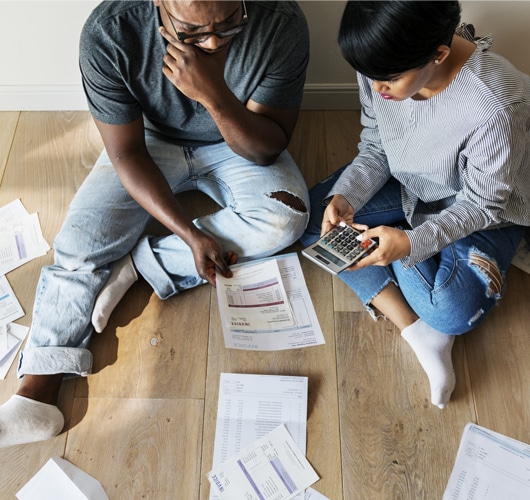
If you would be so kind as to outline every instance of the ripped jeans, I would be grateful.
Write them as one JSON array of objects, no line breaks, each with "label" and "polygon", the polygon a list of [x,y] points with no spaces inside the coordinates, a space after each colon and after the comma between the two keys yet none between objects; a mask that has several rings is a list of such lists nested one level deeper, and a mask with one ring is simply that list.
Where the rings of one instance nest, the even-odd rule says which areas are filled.
[{"label": "ripped jeans", "polygon": [[[354,271],[343,271],[338,275],[358,296],[369,312],[374,314],[370,302],[390,281],[398,286],[408,303],[418,316],[435,329],[446,334],[460,335],[479,325],[502,296],[505,288],[505,275],[525,231],[522,226],[512,225],[506,227],[476,232],[449,245],[438,254],[406,270],[398,260],[387,266],[372,266]],[[366,205],[355,214],[355,222],[373,227],[381,225],[394,225],[404,221],[405,216],[402,210],[400,187],[398,182],[392,178]],[[318,239],[324,210],[323,201],[340,174],[340,170],[310,190],[311,204],[311,215],[308,228],[300,240],[305,247]]]},{"label": "ripped jeans", "polygon": [[[18,375],[59,373],[85,375],[91,372],[92,356],[88,347],[93,330],[91,317],[96,297],[110,275],[112,262],[131,252],[138,274],[146,279],[160,298],[165,299],[182,291],[205,283],[196,270],[193,255],[189,247],[175,234],[162,237],[142,236],[152,217],[135,202],[123,187],[107,155],[104,151],[72,201],[65,221],[55,241],[54,263],[42,270],[37,289],[30,335],[20,359]],[[259,166],[237,155],[224,143],[192,148],[179,146],[148,134],[146,141],[149,153],[164,175],[174,193],[195,190],[203,191],[221,206],[219,211],[194,220],[196,226],[219,242],[224,252],[231,250],[239,255],[240,261],[272,255],[297,241],[306,227],[309,216],[309,195],[302,175],[291,156],[284,151],[271,166]]]}]

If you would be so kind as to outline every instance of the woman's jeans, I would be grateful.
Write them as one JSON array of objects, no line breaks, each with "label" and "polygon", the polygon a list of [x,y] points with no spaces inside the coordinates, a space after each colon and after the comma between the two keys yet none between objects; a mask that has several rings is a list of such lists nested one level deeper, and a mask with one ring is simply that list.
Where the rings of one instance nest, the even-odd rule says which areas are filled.
[{"label": "woman's jeans", "polygon": [[[122,186],[107,155],[104,151],[73,199],[65,221],[55,241],[54,265],[43,268],[37,289],[30,335],[20,359],[18,375],[59,373],[85,375],[91,372],[92,357],[87,348],[93,331],[91,317],[96,297],[111,274],[111,263],[131,252],[137,272],[144,277],[160,298],[164,299],[205,282],[198,274],[190,248],[176,235],[161,237],[143,237],[144,229],[153,218],[134,201]],[[221,208],[218,212],[194,220],[195,225],[220,243],[224,252],[233,251],[243,260],[272,255],[297,241],[306,227],[309,216],[309,197],[304,179],[292,158],[284,151],[272,166],[258,166],[237,155],[224,143],[194,148],[178,146],[148,135],[146,139],[150,154],[165,176],[174,193],[197,190],[207,193]],[[307,210],[301,212],[274,198],[275,193],[289,193],[303,202]]]},{"label": "woman's jeans", "polygon": [[[387,266],[372,266],[354,271],[343,271],[338,275],[358,296],[369,312],[374,314],[370,302],[391,282],[399,287],[407,302],[419,317],[440,332],[457,335],[467,332],[478,325],[495,305],[503,294],[505,286],[505,275],[523,235],[524,227],[512,225],[507,227],[476,232],[453,243],[434,256],[406,270],[399,260]],[[405,223],[399,183],[392,178],[365,206],[354,215],[355,222],[374,227],[381,225],[398,226]],[[341,173],[341,169],[310,190],[311,204],[311,215],[307,230],[300,240],[306,246],[318,239],[324,210],[323,201]],[[501,284],[491,284],[491,274],[500,275]],[[489,272],[476,262],[484,262],[496,272]]]}]

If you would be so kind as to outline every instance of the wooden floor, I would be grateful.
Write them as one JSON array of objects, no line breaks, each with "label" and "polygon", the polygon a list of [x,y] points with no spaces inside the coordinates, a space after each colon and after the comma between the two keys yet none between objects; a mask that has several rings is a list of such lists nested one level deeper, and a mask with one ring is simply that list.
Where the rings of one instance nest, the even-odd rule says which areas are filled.
[{"label": "wooden floor", "polygon": [[[215,292],[210,286],[201,286],[162,303],[141,280],[131,288],[114,313],[106,330],[93,338],[94,374],[87,379],[65,381],[59,402],[67,420],[63,434],[46,442],[0,449],[0,500],[15,499],[15,493],[53,456],[63,457],[98,479],[111,499],[206,500],[210,492],[206,473],[211,470],[219,378],[221,372],[299,375],[309,377],[307,456],[321,478],[313,487],[331,500],[404,499],[440,499],[450,475],[464,426],[470,421],[530,444],[530,310],[527,293],[530,289],[530,275],[512,267],[508,274],[508,290],[500,304],[478,330],[457,339],[452,353],[458,382],[451,402],[443,411],[430,404],[428,380],[410,349],[390,322],[374,322],[362,309],[354,295],[343,283],[303,258],[299,258],[327,344],[320,346],[274,353],[229,350],[224,347]],[[29,212],[38,212],[47,242],[52,243],[73,195],[89,171],[102,145],[87,112],[4,112],[0,114],[0,206],[20,197]],[[290,149],[311,186],[351,159],[357,151],[359,112],[302,112]],[[18,322],[29,326],[39,269],[53,259],[51,252],[45,257],[35,260],[8,274],[8,280],[27,314]],[[0,404],[18,388],[14,365],[5,381],[0,381]],[[185,200],[196,206],[200,204],[190,196]]]}]

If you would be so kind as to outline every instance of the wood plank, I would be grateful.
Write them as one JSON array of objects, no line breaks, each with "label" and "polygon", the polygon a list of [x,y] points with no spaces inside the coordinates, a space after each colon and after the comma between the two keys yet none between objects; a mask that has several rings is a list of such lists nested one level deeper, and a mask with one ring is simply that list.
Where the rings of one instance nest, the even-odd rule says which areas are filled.
[{"label": "wood plank", "polygon": [[[76,186],[75,172],[86,170],[85,166],[94,159],[94,149],[98,146],[89,131],[92,125],[87,119],[87,113],[56,112],[50,113],[0,113],[3,132],[0,136],[0,161],[6,161],[0,191],[0,206],[19,197],[30,213],[38,212],[44,235],[50,244],[59,228]],[[52,456],[62,456],[68,435],[64,432],[52,440],[0,449],[0,480],[3,498],[14,498],[16,493],[44,464]],[[34,260],[9,273],[7,277],[26,314],[16,322],[29,326],[37,281],[42,265],[51,262],[52,256],[49,251],[46,256]],[[72,379],[64,383],[60,394],[59,407],[65,415],[67,430],[69,426],[75,383]],[[6,401],[18,389],[19,381],[16,377],[16,361],[11,368],[5,380],[0,381],[0,403]],[[14,134],[8,147],[9,134]]]},{"label": "wood plank", "polygon": [[75,426],[68,432],[68,440],[64,458],[99,480],[110,499],[170,499],[174,498],[191,499],[198,498],[203,412],[203,400],[149,398],[143,399],[90,398],[86,399],[76,399],[74,409]]},{"label": "wood plank", "polygon": [[327,162],[328,169],[325,176],[330,175],[341,167],[351,162],[358,153],[358,146],[360,133],[362,129],[360,122],[360,111],[353,110],[349,111],[325,111],[325,127],[326,133],[325,138],[326,142]]},{"label": "wood plank", "polygon": [[321,478],[315,485],[316,489],[332,499],[342,498],[339,434],[338,420],[332,309],[331,278],[323,279],[310,262],[301,259],[302,268],[326,341],[325,345],[285,351],[267,352],[242,351],[225,348],[216,300],[212,300],[209,354],[208,358],[204,438],[203,449],[201,499],[206,500],[209,494],[209,482],[203,477],[211,469],[212,463],[220,372],[241,373],[272,374],[308,376],[309,382],[307,457]]},{"label": "wood plank", "polygon": [[530,275],[512,266],[507,274],[507,289],[505,295],[486,320],[475,330],[464,336],[469,362],[469,374],[477,408],[478,424],[524,442],[530,443],[530,351],[530,336],[528,326],[530,322],[530,309],[528,305],[528,291],[530,287]]},{"label": "wood plank", "polygon": [[325,177],[327,169],[324,137],[325,133],[324,112],[320,111],[306,111],[301,113],[289,145],[288,150],[298,165],[306,181],[308,188],[310,188]]},{"label": "wood plank", "polygon": [[442,411],[430,403],[430,393],[428,381],[414,354],[390,322],[375,322],[365,313],[337,312],[335,326],[337,341],[337,353],[340,423],[341,431],[345,499],[390,498],[424,499],[441,498],[450,474],[464,425],[474,417],[471,395],[466,386],[463,342],[457,341],[453,350],[453,357],[458,381],[453,401]]},{"label": "wood plank", "polygon": [[0,112],[0,186],[1,188],[3,175],[5,171],[7,160],[9,155],[16,129],[20,113],[16,111],[10,112],[3,111],[5,112]]},{"label": "wood plank", "polygon": [[94,356],[94,375],[78,381],[76,397],[96,397],[204,398],[209,317],[207,306],[204,314],[197,314],[201,304],[209,304],[211,287],[206,285],[184,292],[164,301],[160,300],[145,281],[141,280],[130,289],[113,314],[107,327],[102,333],[93,335],[90,348]]}]

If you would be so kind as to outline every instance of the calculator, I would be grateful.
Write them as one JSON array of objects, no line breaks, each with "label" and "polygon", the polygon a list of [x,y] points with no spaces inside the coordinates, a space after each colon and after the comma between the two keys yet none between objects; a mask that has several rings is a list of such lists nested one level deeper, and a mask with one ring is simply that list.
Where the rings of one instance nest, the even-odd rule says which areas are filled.
[{"label": "calculator", "polygon": [[313,244],[302,250],[303,255],[321,267],[333,274],[337,274],[368,254],[377,244],[375,240],[369,239],[361,242],[356,239],[360,232],[342,222],[340,225],[336,226]]}]

